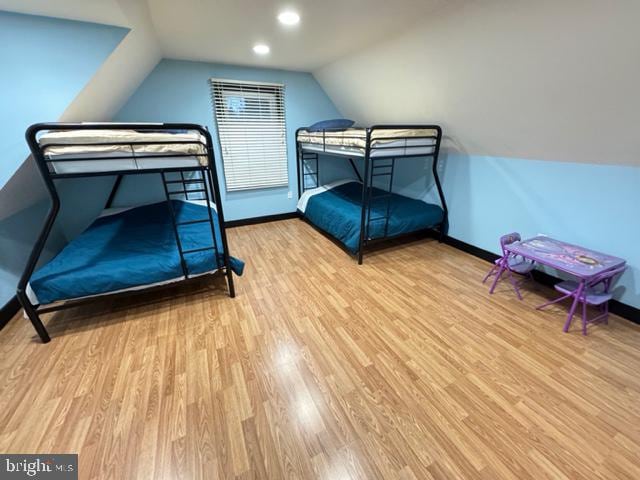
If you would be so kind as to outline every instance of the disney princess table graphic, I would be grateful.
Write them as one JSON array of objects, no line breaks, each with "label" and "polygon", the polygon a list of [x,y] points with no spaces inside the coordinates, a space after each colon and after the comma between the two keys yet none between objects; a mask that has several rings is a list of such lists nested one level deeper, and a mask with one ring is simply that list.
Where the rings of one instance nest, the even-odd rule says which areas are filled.
[{"label": "disney princess table graphic", "polygon": [[540,235],[533,238],[508,245],[506,249],[513,254],[520,255],[526,258],[578,277],[590,278],[605,271],[625,264],[625,260],[582,247],[554,239],[550,237]]}]

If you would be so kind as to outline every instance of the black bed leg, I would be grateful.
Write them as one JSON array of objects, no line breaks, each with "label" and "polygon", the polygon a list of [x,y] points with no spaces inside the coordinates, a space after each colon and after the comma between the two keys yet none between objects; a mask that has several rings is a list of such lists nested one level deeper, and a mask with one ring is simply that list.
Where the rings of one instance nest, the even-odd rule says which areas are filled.
[{"label": "black bed leg", "polygon": [[233,274],[231,270],[232,269],[227,269],[227,274],[226,272],[229,291],[229,296],[232,298],[236,297],[235,296],[235,289],[233,279]]},{"label": "black bed leg", "polygon": [[448,220],[445,215],[445,218],[439,227],[439,232],[438,239],[439,243],[443,243],[447,234],[448,230]]},{"label": "black bed leg", "polygon": [[37,312],[29,302],[19,298],[24,309],[28,317],[43,343],[48,343],[51,339],[48,333]]},{"label": "black bed leg", "polygon": [[363,255],[362,248],[358,253],[358,265],[362,265],[363,263]]}]

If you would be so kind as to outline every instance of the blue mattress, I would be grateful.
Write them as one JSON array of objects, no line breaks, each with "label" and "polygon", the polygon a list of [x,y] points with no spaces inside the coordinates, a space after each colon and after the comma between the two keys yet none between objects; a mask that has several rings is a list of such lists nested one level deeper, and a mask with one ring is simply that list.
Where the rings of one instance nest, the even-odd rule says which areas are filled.
[{"label": "blue mattress", "polygon": [[[350,252],[354,253],[358,252],[361,218],[361,208],[362,184],[358,182],[349,182],[311,196],[308,201],[303,216],[309,221],[341,242]],[[394,236],[409,233],[436,226],[442,222],[444,215],[443,209],[439,206],[393,193],[390,199],[390,215],[387,236]],[[373,198],[372,203],[369,232],[369,239],[384,238],[385,220],[372,220],[386,215],[387,200],[383,198]],[[372,194],[372,198],[387,194],[387,192],[374,188]]]},{"label": "blue mattress", "polygon": [[[118,213],[99,217],[80,235],[71,242],[54,258],[35,272],[31,278],[30,285],[40,304],[46,304],[61,300],[101,294],[184,278],[170,214],[166,201],[134,208]],[[217,213],[211,209],[214,219],[218,249],[185,254],[189,275],[196,275],[214,271],[224,264],[222,245]],[[178,226],[184,251],[213,245],[210,224],[205,222]],[[173,203],[178,223],[208,218],[207,206],[174,199]],[[236,258],[230,257],[231,269],[240,276],[245,264]]]}]

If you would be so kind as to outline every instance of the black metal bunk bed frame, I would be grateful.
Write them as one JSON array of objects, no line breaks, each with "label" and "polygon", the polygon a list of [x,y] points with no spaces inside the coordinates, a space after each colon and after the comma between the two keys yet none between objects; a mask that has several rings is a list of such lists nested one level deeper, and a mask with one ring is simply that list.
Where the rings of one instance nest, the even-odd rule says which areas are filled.
[{"label": "black metal bunk bed frame", "polygon": [[[303,127],[296,130],[296,148],[298,187],[298,198],[308,189],[319,187],[319,154],[347,157],[356,176],[362,184],[362,200],[359,243],[357,254],[358,264],[363,264],[364,249],[368,246],[383,241],[415,234],[420,232],[391,236],[387,236],[393,182],[396,159],[409,158],[432,158],[432,171],[443,211],[443,219],[438,227],[439,241],[443,241],[448,225],[448,210],[437,169],[442,133],[441,127],[437,125],[375,125],[365,129],[364,166],[364,180],[360,174],[353,160],[354,156],[347,152],[327,151],[326,132],[349,132],[349,129],[322,129],[322,143],[314,143],[323,150],[304,150],[298,136]],[[376,151],[398,149],[398,146],[380,145],[372,145],[372,133],[376,130],[406,130],[435,130],[437,135],[421,136],[402,136],[384,137],[383,140],[405,140],[405,146],[401,147],[407,152],[432,145],[407,145],[406,140],[434,140],[433,153],[412,153],[401,155],[371,155]],[[371,218],[371,201],[378,198],[386,199],[386,215]],[[388,187],[384,195],[373,196],[373,180],[378,177],[388,177]],[[384,236],[370,239],[368,233],[371,222],[385,220]],[[362,136],[342,134],[340,139],[363,140]],[[305,165],[310,161],[315,162],[315,169],[305,171]],[[307,187],[305,180],[310,177],[315,180],[313,186]],[[329,145],[330,148],[338,145]]]},{"label": "black metal bunk bed frame", "polygon": [[[60,209],[60,200],[54,180],[58,179],[109,176],[117,177],[104,208],[110,208],[125,175],[159,174],[162,179],[165,196],[171,218],[184,279],[180,282],[199,276],[190,277],[185,255],[206,250],[215,250],[216,272],[222,271],[226,276],[230,296],[235,297],[223,211],[211,135],[207,128],[196,124],[180,123],[39,123],[29,127],[26,132],[26,139],[44,182],[51,202],[44,224],[37,238],[17,287],[17,297],[43,343],[50,342],[50,337],[38,314],[74,307],[107,295],[123,295],[129,291],[109,293],[86,298],[65,301],[61,304],[44,307],[32,304],[25,291],[48,239]],[[70,130],[107,130],[122,129],[140,131],[172,131],[181,130],[196,131],[206,139],[206,145],[198,141],[181,140],[135,141],[114,141],[94,143],[64,144],[49,143],[40,147],[37,137],[40,132]],[[57,173],[49,167],[49,163],[102,160],[128,160],[162,158],[207,157],[207,165],[72,173]],[[131,147],[131,155],[99,156],[77,158],[47,159],[44,152],[47,147],[62,146],[93,146],[97,145],[122,145]],[[201,220],[177,223],[171,200],[174,195],[182,195],[189,201],[189,194],[200,194],[205,197],[191,200],[206,200],[209,217]],[[209,222],[213,245],[189,250],[183,250],[179,230],[180,225]],[[164,153],[135,155],[134,145],[155,145],[182,144],[203,146],[205,153]],[[223,262],[220,261],[214,223],[210,207],[211,200],[216,206],[223,251]],[[170,174],[179,175],[178,179],[169,178]],[[184,174],[195,175],[200,177],[188,178]],[[201,188],[189,188],[188,185],[199,185]],[[181,190],[173,189],[174,185],[181,185]]]}]

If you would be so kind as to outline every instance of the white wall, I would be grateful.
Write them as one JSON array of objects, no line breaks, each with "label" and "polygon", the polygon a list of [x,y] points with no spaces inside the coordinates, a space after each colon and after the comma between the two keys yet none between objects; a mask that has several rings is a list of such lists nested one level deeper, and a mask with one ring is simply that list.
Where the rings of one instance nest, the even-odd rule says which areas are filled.
[{"label": "white wall", "polygon": [[640,26],[640,2],[636,0],[485,0],[464,2],[453,1],[405,34],[319,69],[314,74],[336,105],[346,116],[363,123],[430,122],[440,123],[459,149],[472,154],[560,161],[640,165],[640,137],[638,133],[640,110]]},{"label": "white wall", "polygon": [[146,0],[113,0],[120,8],[130,32],[106,61],[91,80],[63,113],[59,121],[110,121],[161,59],[161,52]]}]

